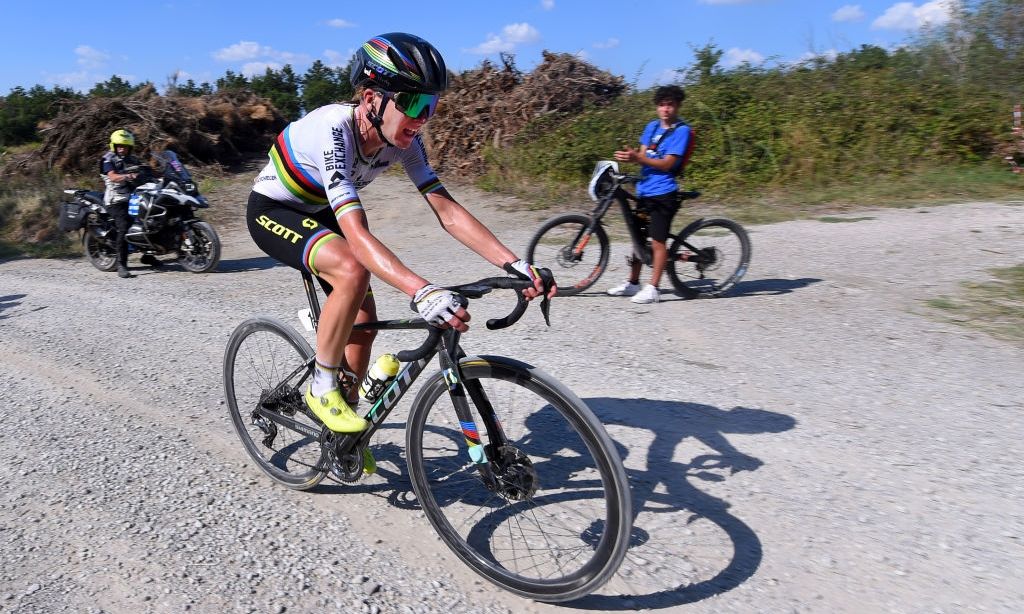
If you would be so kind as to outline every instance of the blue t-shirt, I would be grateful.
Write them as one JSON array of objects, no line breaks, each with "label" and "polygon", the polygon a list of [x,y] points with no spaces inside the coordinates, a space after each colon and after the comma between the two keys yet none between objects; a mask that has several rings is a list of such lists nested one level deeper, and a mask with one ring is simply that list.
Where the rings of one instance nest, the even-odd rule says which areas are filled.
[{"label": "blue t-shirt", "polygon": [[640,142],[643,146],[643,153],[647,158],[662,159],[667,155],[674,155],[679,157],[676,168],[671,171],[661,171],[646,165],[641,166],[642,179],[637,185],[637,197],[652,197],[677,191],[676,175],[680,174],[688,160],[692,147],[691,128],[681,120],[675,124],[675,129],[669,134],[667,139],[663,138],[668,129],[662,127],[660,120],[655,119],[646,126],[641,136]]}]

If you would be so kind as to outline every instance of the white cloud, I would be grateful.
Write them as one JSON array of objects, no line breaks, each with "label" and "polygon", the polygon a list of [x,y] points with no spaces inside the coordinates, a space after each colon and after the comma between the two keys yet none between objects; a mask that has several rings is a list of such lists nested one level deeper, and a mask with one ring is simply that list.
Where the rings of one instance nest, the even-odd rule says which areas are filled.
[{"label": "white cloud", "polygon": [[594,43],[592,47],[599,49],[610,49],[618,47],[620,44],[620,39],[613,37],[603,41]]},{"label": "white cloud", "polygon": [[354,27],[357,25],[354,23],[340,18],[336,18],[330,20],[326,22],[328,26],[336,28],[349,28]]},{"label": "white cloud", "polygon": [[262,46],[257,43],[249,41],[243,41],[219,50],[213,53],[214,58],[221,61],[238,61],[256,58],[265,55],[264,50],[270,49]]},{"label": "white cloud", "polygon": [[262,76],[268,68],[276,71],[281,69],[283,66],[275,62],[248,62],[243,65],[240,71],[242,75],[249,77],[258,76]]},{"label": "white cloud", "polygon": [[930,0],[917,7],[911,2],[898,2],[887,9],[884,14],[876,19],[872,24],[872,29],[886,29],[915,30],[920,28],[945,24],[950,20],[954,4],[954,0]]},{"label": "white cloud", "polygon": [[242,41],[228,47],[216,51],[212,54],[215,59],[226,62],[241,62],[248,61],[254,65],[269,66],[276,69],[285,64],[300,65],[308,64],[312,61],[308,55],[276,50],[270,47],[261,45],[251,41]]},{"label": "white cloud", "polygon": [[865,14],[860,5],[845,5],[836,10],[832,15],[832,20],[836,22],[854,22],[862,20],[865,16]]},{"label": "white cloud", "polygon": [[110,57],[107,53],[101,51],[87,45],[80,45],[75,48],[74,52],[77,57],[77,64],[87,69],[93,69],[102,67]]},{"label": "white cloud", "polygon": [[749,49],[745,49],[731,48],[724,53],[722,62],[723,66],[729,68],[738,66],[744,63],[748,63],[754,65],[759,64],[765,60],[764,56],[757,52]]},{"label": "white cloud", "polygon": [[555,0],[541,0],[541,5],[544,10],[550,10],[554,9],[555,5]]},{"label": "white cloud", "polygon": [[677,69],[668,68],[661,71],[661,73],[655,77],[652,84],[657,85],[662,84],[666,85],[680,82],[684,71]]},{"label": "white cloud", "polygon": [[326,65],[332,68],[345,67],[351,59],[355,52],[355,50],[351,49],[344,53],[329,49],[323,52],[323,56],[326,61]]},{"label": "white cloud", "polygon": [[489,33],[486,40],[478,46],[467,50],[471,53],[486,55],[502,52],[512,52],[516,46],[522,43],[531,43],[540,39],[539,31],[526,22],[507,25],[503,28],[501,36]]}]

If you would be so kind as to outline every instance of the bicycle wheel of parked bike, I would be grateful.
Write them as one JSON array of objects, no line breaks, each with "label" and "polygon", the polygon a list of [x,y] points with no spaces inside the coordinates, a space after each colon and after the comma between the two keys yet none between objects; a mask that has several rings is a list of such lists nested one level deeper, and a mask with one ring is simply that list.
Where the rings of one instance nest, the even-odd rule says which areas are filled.
[{"label": "bicycle wheel of parked bike", "polygon": [[319,433],[323,427],[307,414],[299,381],[307,372],[306,364],[313,352],[306,340],[292,328],[273,318],[253,318],[242,323],[233,332],[228,342],[223,367],[225,393],[233,425],[247,452],[262,470],[275,481],[289,488],[303,490],[316,486],[325,476],[326,472],[316,468],[320,458],[320,445],[318,439],[280,425],[260,412],[277,414],[299,422],[309,433]]},{"label": "bicycle wheel of parked bike", "polygon": [[684,229],[669,248],[667,271],[675,289],[686,298],[707,298],[720,296],[733,287],[744,275],[748,267],[751,255],[750,239],[744,228],[732,220],[718,218],[700,220]]},{"label": "bicycle wheel of parked bike", "polygon": [[[579,398],[547,374],[520,361],[492,356],[468,357],[461,360],[463,380],[486,458],[481,458],[497,480],[489,487],[471,456],[463,434],[473,425],[460,424],[448,392],[448,384],[439,372],[426,382],[410,410],[407,438],[407,452],[413,489],[430,522],[457,556],[485,578],[518,595],[542,601],[565,601],[581,597],[601,586],[615,573],[626,551],[632,520],[630,493],[620,457],[602,425]],[[481,412],[494,411],[509,445],[493,440],[479,417]]]},{"label": "bicycle wheel of parked bike", "polygon": [[527,249],[526,260],[537,265],[550,268],[558,285],[558,295],[571,296],[590,288],[607,268],[609,256],[609,238],[600,224],[593,233],[587,231],[591,221],[588,216],[577,214],[567,214],[552,218],[544,223],[531,239]]}]

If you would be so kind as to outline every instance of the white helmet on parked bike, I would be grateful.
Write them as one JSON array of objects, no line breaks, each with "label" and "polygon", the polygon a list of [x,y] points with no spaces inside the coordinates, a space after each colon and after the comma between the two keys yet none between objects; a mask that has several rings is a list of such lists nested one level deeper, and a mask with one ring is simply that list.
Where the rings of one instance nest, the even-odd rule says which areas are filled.
[{"label": "white helmet on parked bike", "polygon": [[604,160],[598,162],[595,166],[588,188],[588,192],[590,196],[595,202],[599,202],[608,195],[608,191],[611,187],[613,181],[610,175],[619,171],[617,162],[613,161]]}]

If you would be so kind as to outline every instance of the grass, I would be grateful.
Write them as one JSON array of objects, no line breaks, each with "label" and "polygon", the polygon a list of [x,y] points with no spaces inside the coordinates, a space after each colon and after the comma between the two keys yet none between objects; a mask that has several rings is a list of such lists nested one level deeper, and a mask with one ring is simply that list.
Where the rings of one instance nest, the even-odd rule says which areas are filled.
[{"label": "grass", "polygon": [[[1024,174],[1013,174],[1006,165],[993,163],[974,166],[954,166],[909,170],[902,176],[839,179],[829,186],[772,186],[732,193],[705,190],[699,199],[687,202],[680,211],[680,217],[725,216],[745,225],[765,224],[800,219],[815,219],[828,223],[863,221],[871,217],[846,217],[850,214],[873,208],[912,208],[981,200],[1024,204],[1020,199],[1024,191]],[[586,180],[581,180],[578,185],[553,185],[543,180],[518,176],[506,171],[499,176],[493,172],[477,181],[482,189],[514,193],[531,210],[550,210],[552,215],[569,211],[586,212],[591,204],[586,194]],[[686,189],[701,189],[701,186],[686,184]]]},{"label": "grass", "polygon": [[944,315],[947,321],[963,326],[982,331],[995,337],[1024,347],[1024,264],[1006,268],[989,270],[994,279],[986,282],[963,282],[964,294],[957,297],[942,296],[925,301],[928,306]]}]

